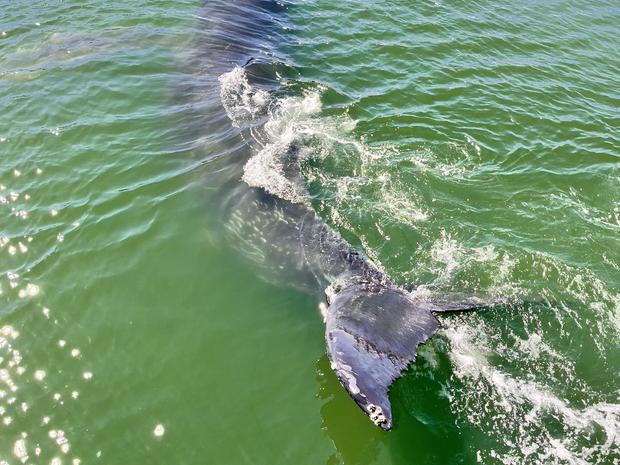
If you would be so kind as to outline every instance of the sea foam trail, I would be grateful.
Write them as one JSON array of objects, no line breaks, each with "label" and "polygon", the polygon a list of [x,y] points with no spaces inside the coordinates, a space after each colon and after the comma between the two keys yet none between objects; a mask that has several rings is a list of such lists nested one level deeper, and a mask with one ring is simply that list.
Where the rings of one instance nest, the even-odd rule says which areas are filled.
[{"label": "sea foam trail", "polygon": [[[453,375],[461,387],[451,393],[452,406],[456,413],[472,424],[504,441],[495,449],[477,452],[479,463],[521,464],[525,462],[535,464],[602,464],[620,449],[620,403],[596,402],[595,397],[577,377],[573,368],[561,354],[544,342],[544,336],[534,331],[525,339],[515,336],[516,348],[510,348],[491,335],[494,329],[476,318],[475,322],[458,319],[447,322],[444,334],[449,342],[449,356],[453,366]],[[553,383],[546,386],[535,371],[525,376],[517,376],[506,371],[490,360],[491,356],[507,359],[513,366],[522,364],[521,357],[538,358],[537,366],[548,374]],[[555,393],[553,384],[560,382],[558,371],[564,382],[571,384],[588,396],[587,404],[579,406]]]}]

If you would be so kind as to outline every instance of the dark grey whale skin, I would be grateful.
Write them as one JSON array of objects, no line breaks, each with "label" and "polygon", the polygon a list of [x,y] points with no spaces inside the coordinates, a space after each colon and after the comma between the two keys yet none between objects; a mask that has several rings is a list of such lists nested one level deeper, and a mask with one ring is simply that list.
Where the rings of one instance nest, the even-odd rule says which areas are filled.
[{"label": "dark grey whale skin", "polygon": [[[206,179],[212,194],[209,212],[221,227],[224,237],[252,259],[271,280],[301,289],[325,299],[329,305],[325,316],[327,349],[332,368],[346,391],[373,422],[385,430],[392,428],[392,414],[388,394],[389,386],[416,357],[416,347],[434,334],[439,326],[433,312],[466,309],[477,306],[479,302],[467,300],[442,304],[414,299],[410,293],[397,286],[360,253],[323,222],[309,205],[290,202],[248,185],[241,180],[245,163],[252,154],[252,143],[247,134],[252,129],[259,129],[260,123],[234,128],[221,103],[219,76],[238,66],[245,66],[249,78],[265,88],[277,90],[277,80],[269,78],[270,68],[278,61],[272,44],[286,40],[282,30],[286,20],[286,5],[269,0],[209,0],[198,12],[199,26],[195,42],[195,54],[189,64],[194,71],[191,93],[193,104],[198,109],[194,123],[204,138],[203,143],[210,152],[207,157],[211,169]],[[290,148],[293,159],[296,150]]]}]

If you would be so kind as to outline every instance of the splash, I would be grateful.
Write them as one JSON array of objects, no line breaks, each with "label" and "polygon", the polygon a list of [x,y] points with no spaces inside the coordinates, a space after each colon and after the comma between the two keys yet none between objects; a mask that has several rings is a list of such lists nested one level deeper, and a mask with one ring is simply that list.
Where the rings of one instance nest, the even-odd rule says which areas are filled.
[{"label": "splash", "polygon": [[[475,289],[482,295],[519,302],[531,300],[532,304],[497,308],[491,312],[474,313],[452,318],[442,318],[443,334],[448,342],[447,352],[453,368],[448,390],[451,406],[461,428],[484,435],[485,440],[473,441],[478,462],[488,464],[609,464],[620,454],[620,407],[615,386],[599,386],[596,376],[613,379],[617,371],[615,353],[618,337],[617,317],[619,296],[592,271],[570,266],[547,253],[497,250],[494,246],[468,247],[454,234],[441,229],[438,237],[425,251],[428,267],[435,277],[434,285],[442,289]],[[597,366],[597,374],[594,378],[585,371],[583,366]],[[441,294],[441,290],[422,287],[419,292]]]},{"label": "splash", "polygon": [[265,91],[255,88],[249,84],[245,71],[241,67],[236,67],[219,78],[221,99],[228,116],[236,127],[256,125],[258,116],[264,116],[267,120],[258,128],[252,126],[250,145],[254,147],[254,154],[247,162],[244,168],[243,181],[254,187],[260,187],[272,194],[295,203],[306,203],[309,199],[300,165],[304,160],[320,158],[325,149],[321,145],[339,139],[338,132],[343,126],[328,118],[319,118],[322,108],[320,95],[324,88],[320,87],[306,91],[302,95],[277,99],[271,98]]},{"label": "splash", "polygon": [[308,195],[301,174],[299,164],[304,156],[309,155],[303,150],[293,154],[295,144],[303,144],[306,138],[316,133],[313,123],[313,117],[319,113],[321,109],[319,91],[311,91],[300,97],[289,97],[276,102],[275,107],[270,113],[270,117],[264,127],[264,138],[266,142],[262,148],[245,164],[243,179],[249,186],[262,187],[272,194],[296,203],[303,203],[307,201]]},{"label": "splash", "polygon": [[267,92],[253,88],[249,83],[244,69],[237,66],[229,72],[224,74],[219,77],[220,87],[220,98],[228,116],[235,127],[240,127],[243,125],[251,122],[264,111],[269,102],[269,95]]},{"label": "splash", "polygon": [[[594,394],[575,372],[575,367],[560,352],[544,342],[544,332],[530,332],[525,338],[511,333],[514,345],[506,344],[506,335],[497,336],[497,329],[478,318],[470,318],[447,321],[444,333],[450,344],[449,356],[454,368],[455,386],[450,394],[453,408],[461,420],[488,433],[502,442],[488,449],[477,451],[478,461],[482,463],[498,463],[513,465],[525,463],[540,464],[602,464],[620,450],[620,404],[596,400],[598,396]],[[556,392],[559,386],[567,386],[564,392]],[[515,373],[508,372],[508,365]]]}]

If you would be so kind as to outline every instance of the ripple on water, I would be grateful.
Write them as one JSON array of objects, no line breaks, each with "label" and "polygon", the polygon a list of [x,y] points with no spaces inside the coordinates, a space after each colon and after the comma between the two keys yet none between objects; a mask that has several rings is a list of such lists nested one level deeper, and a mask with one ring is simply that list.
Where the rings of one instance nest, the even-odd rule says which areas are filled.
[{"label": "ripple on water", "polygon": [[[610,76],[617,76],[617,10],[609,2],[459,3],[394,1],[374,4],[312,0],[295,5],[300,21],[292,32],[298,39],[289,51],[304,82],[288,82],[292,95],[285,99],[253,88],[239,68],[222,81],[223,100],[236,125],[245,130],[268,122],[255,145],[261,149],[247,166],[245,180],[296,200],[305,193],[287,183],[279,158],[298,142],[312,201],[325,219],[364,247],[372,259],[401,283],[433,282],[430,293],[461,289],[497,297],[530,298],[541,302],[534,308],[509,308],[444,321],[444,341],[454,371],[448,389],[453,412],[481,463],[607,463],[618,450],[617,343],[620,325],[618,231],[620,227],[617,116],[619,89]],[[0,107],[4,123],[0,129],[0,181],[0,400],[0,463],[80,463],[80,457],[110,458],[108,447],[83,432],[101,433],[120,415],[116,403],[102,419],[84,413],[108,392],[95,392],[105,377],[86,334],[96,333],[113,346],[113,317],[122,325],[150,271],[137,265],[147,256],[163,257],[171,242],[204,239],[181,228],[182,235],[161,229],[162,217],[174,224],[180,218],[165,211],[206,162],[200,153],[183,168],[156,158],[182,158],[183,150],[165,152],[170,141],[199,152],[210,139],[205,133],[178,144],[176,130],[186,109],[163,101],[173,49],[187,49],[187,37],[175,38],[175,23],[191,13],[178,3],[136,8],[130,4],[87,3],[87,7],[36,2],[10,16],[2,28]],[[117,301],[127,306],[112,316],[85,296],[116,293],[126,279],[128,292]],[[138,429],[152,441],[166,434],[159,413]],[[154,401],[140,391],[131,400],[136,412]],[[202,206],[173,205],[202,216]],[[171,460],[181,461],[186,449],[177,447]],[[178,302],[193,304],[181,290]],[[202,263],[187,274],[202,275]]]}]

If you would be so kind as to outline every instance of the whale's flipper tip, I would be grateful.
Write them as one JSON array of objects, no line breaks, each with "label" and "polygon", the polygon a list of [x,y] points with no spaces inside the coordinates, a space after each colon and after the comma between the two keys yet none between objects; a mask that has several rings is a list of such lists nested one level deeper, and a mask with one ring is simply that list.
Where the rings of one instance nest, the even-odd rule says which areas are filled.
[{"label": "whale's flipper tip", "polygon": [[352,286],[342,291],[335,296],[328,309],[326,321],[326,340],[331,366],[344,388],[374,424],[387,431],[393,427],[393,421],[391,407],[388,395],[389,387],[416,357],[416,349],[419,344],[425,341],[437,330],[438,324],[431,312],[418,306],[405,291],[393,287],[373,286],[361,284]]}]

